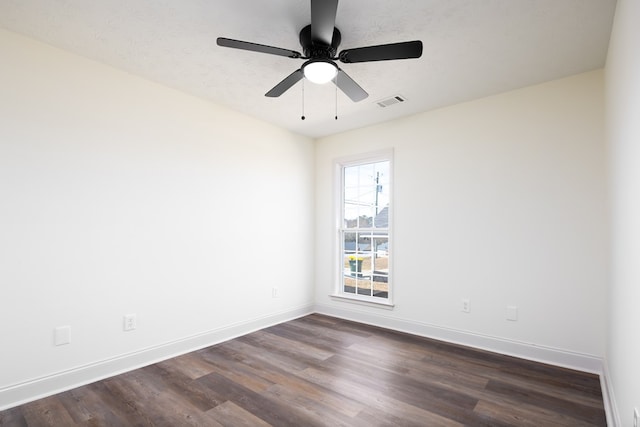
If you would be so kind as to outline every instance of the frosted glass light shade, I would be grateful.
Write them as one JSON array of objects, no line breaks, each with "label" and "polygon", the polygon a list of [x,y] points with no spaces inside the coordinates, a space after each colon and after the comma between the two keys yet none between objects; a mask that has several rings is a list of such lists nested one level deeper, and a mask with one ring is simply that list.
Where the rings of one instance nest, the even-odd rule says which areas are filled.
[{"label": "frosted glass light shade", "polygon": [[314,83],[319,84],[323,84],[327,83],[333,79],[336,75],[338,70],[335,64],[331,62],[319,61],[314,62],[310,62],[304,66],[303,71],[305,78]]}]

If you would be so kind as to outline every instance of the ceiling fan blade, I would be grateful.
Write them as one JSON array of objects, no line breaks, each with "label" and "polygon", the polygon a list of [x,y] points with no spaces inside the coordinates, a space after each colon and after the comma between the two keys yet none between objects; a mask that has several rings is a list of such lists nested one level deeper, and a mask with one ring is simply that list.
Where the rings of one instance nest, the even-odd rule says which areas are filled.
[{"label": "ceiling fan blade", "polygon": [[278,97],[281,95],[303,78],[303,73],[301,69],[298,69],[284,79],[268,92],[264,95],[267,97]]},{"label": "ceiling fan blade", "polygon": [[340,61],[344,63],[352,63],[391,60],[417,58],[421,57],[423,49],[423,45],[421,41],[411,41],[405,42],[365,47],[343,50],[339,55]]},{"label": "ceiling fan blade", "polygon": [[245,50],[269,54],[283,56],[291,58],[299,58],[302,56],[299,52],[281,48],[259,44],[220,37],[216,39],[219,46]]},{"label": "ceiling fan blade", "polygon": [[318,42],[331,47],[333,37],[338,3],[338,0],[311,0],[311,34],[313,42]]},{"label": "ceiling fan blade", "polygon": [[358,102],[368,97],[368,93],[365,91],[349,76],[343,70],[339,69],[338,73],[334,79],[334,82],[338,87],[341,90],[354,102]]}]

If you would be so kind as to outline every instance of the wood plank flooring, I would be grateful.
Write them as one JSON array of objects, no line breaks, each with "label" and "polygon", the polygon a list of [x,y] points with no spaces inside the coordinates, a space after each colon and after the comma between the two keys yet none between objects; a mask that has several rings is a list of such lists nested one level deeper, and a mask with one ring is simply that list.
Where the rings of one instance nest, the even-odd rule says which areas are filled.
[{"label": "wood plank flooring", "polygon": [[606,421],[598,376],[522,360],[315,314],[259,331],[224,343],[1,412],[0,425],[7,426],[377,426],[606,426]]}]

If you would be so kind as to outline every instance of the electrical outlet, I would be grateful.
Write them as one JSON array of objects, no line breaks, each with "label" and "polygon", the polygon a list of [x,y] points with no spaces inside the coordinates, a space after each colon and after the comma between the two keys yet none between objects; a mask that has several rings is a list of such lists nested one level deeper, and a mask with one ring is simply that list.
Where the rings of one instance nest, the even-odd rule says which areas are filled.
[{"label": "electrical outlet", "polygon": [[507,320],[512,321],[517,321],[518,319],[518,310],[517,306],[507,306]]},{"label": "electrical outlet", "polygon": [[469,313],[470,311],[470,300],[468,299],[463,299],[462,302],[462,306],[461,310],[466,313]]},{"label": "electrical outlet", "polygon": [[639,412],[637,408],[634,409],[633,427],[640,427],[638,423],[639,423],[640,416]]},{"label": "electrical outlet", "polygon": [[124,316],[123,330],[126,331],[131,331],[136,329],[137,325],[137,319],[136,314],[129,314]]},{"label": "electrical outlet", "polygon": [[272,298],[278,298],[279,292],[278,288],[277,287],[273,287],[272,290]]},{"label": "electrical outlet", "polygon": [[56,346],[64,345],[70,343],[70,326],[63,326],[54,328],[54,342]]}]

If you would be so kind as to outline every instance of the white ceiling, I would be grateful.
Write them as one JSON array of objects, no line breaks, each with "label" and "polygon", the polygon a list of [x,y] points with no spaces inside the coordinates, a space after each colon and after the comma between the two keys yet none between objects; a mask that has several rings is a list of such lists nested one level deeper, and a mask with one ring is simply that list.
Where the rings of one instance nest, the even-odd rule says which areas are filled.
[{"label": "white ceiling", "polygon": [[[347,64],[340,66],[371,95],[363,101],[355,104],[340,92],[337,96],[339,120],[335,121],[336,95],[335,86],[305,83],[305,122],[300,119],[302,112],[302,83],[297,84],[280,98],[268,98],[263,95],[282,79],[302,65],[302,60],[218,47],[215,39],[221,36],[300,51],[298,31],[310,23],[310,2],[305,0],[0,0],[0,26],[61,48],[248,114],[300,134],[319,137],[603,67],[605,63],[616,0],[343,0],[339,2],[336,24],[342,34],[341,49],[420,39],[424,45],[423,58],[410,60]],[[377,107],[376,101],[398,94],[407,98],[407,102],[386,108]]]}]

